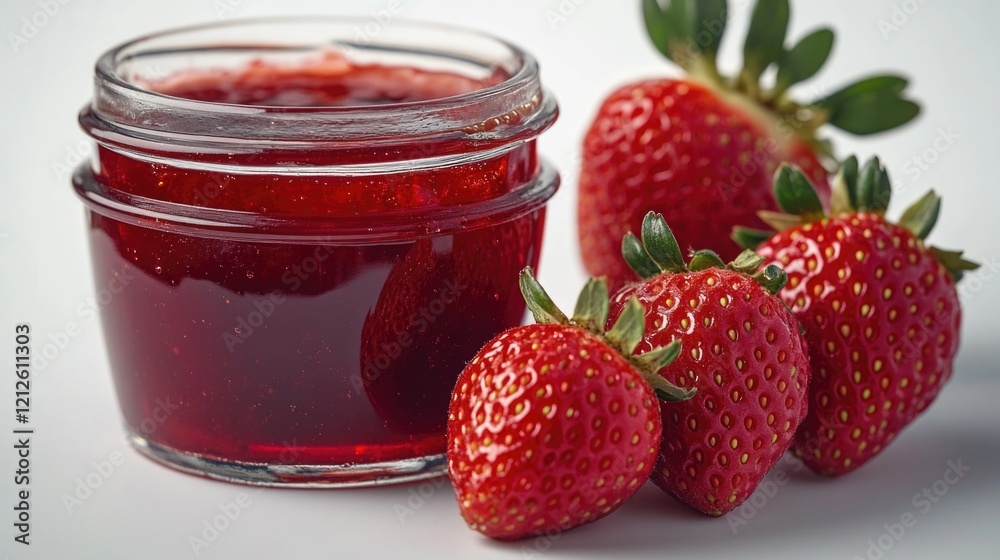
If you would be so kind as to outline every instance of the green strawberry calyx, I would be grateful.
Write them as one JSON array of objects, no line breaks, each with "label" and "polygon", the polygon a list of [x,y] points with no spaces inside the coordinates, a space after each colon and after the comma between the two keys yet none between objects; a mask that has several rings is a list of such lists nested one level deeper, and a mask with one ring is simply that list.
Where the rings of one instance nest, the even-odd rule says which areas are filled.
[{"label": "green strawberry calyx", "polygon": [[[753,249],[777,233],[831,217],[847,216],[858,213],[871,213],[884,217],[891,198],[891,182],[887,171],[876,155],[859,168],[857,156],[849,156],[842,164],[834,181],[829,214],[823,208],[814,186],[797,167],[784,164],[776,172],[774,182],[774,195],[781,212],[759,211],[758,216],[775,231],[768,231],[739,227],[734,228],[732,237],[741,247]],[[936,224],[941,208],[941,197],[932,189],[903,212],[897,225],[909,231],[919,242],[924,242]],[[952,251],[930,246],[930,250],[957,282],[965,272],[977,269],[981,265],[963,258],[963,251]]]},{"label": "green strawberry calyx", "polygon": [[[727,77],[720,75],[716,62],[729,14],[727,0],[643,0],[642,5],[645,24],[650,38],[658,50],[681,67],[692,77],[708,83],[717,89],[739,93],[778,116],[779,121],[788,125],[824,155],[831,156],[832,150],[828,142],[817,140],[815,131],[825,123],[855,135],[869,135],[893,129],[907,123],[919,114],[920,106],[903,95],[908,79],[895,75],[876,75],[862,79],[833,93],[808,102],[794,101],[789,94],[789,88],[813,77],[823,66],[831,53],[834,41],[834,32],[827,28],[816,29],[791,46],[785,45],[790,13],[789,0],[756,0],[743,49],[743,67],[735,77]],[[761,78],[769,68],[776,71],[773,85],[763,86]]]},{"label": "green strawberry calyx", "polygon": [[622,254],[629,266],[643,279],[649,279],[664,273],[677,274],[700,271],[711,268],[727,269],[746,275],[757,282],[773,295],[782,289],[787,281],[787,276],[781,268],[775,265],[770,265],[758,271],[764,259],[751,250],[746,250],[733,261],[727,264],[715,252],[708,250],[694,250],[690,252],[690,261],[686,263],[682,255],[678,242],[661,214],[650,212],[644,218],[641,231],[641,240],[630,232],[625,235],[622,242]]},{"label": "green strawberry calyx", "polygon": [[657,372],[674,361],[681,351],[680,341],[676,340],[665,346],[637,355],[632,355],[644,335],[645,309],[635,296],[631,297],[617,320],[610,330],[604,331],[609,313],[609,294],[605,278],[590,279],[585,285],[577,301],[573,317],[569,318],[560,310],[534,276],[530,267],[526,267],[520,274],[519,280],[520,288],[529,309],[538,323],[549,324],[572,325],[600,338],[609,346],[626,358],[648,383],[660,399],[669,402],[677,402],[689,399],[695,394],[695,390],[685,390],[669,382]]}]

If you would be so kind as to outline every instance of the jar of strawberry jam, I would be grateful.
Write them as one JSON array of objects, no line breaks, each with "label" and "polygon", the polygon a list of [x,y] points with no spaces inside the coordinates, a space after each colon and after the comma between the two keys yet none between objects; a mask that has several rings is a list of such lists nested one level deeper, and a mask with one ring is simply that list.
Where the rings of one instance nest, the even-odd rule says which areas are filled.
[{"label": "jar of strawberry jam", "polygon": [[557,117],[555,101],[540,87],[538,65],[529,54],[499,39],[462,29],[394,21],[375,34],[359,34],[366,21],[316,18],[237,22],[172,31],[139,39],[111,50],[96,64],[95,99],[80,114],[80,124],[98,145],[94,159],[77,170],[72,183],[87,207],[89,240],[96,285],[120,288],[100,311],[114,380],[128,435],[141,453],[176,469],[213,478],[254,484],[298,486],[364,485],[420,479],[444,473],[445,428],[450,392],[466,361],[494,335],[521,322],[525,310],[517,286],[517,271],[538,262],[546,202],[559,186],[557,173],[537,157],[535,140]]}]

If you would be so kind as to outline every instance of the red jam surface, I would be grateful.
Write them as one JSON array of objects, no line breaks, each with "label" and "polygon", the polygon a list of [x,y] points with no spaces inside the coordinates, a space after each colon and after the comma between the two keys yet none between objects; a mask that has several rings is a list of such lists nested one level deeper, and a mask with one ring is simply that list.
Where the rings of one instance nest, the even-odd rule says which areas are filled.
[{"label": "red jam surface", "polygon": [[[367,244],[272,242],[164,228],[154,220],[138,222],[90,212],[91,243],[98,289],[117,279],[124,287],[101,313],[117,390],[128,428],[153,443],[204,457],[255,463],[338,464],[387,462],[444,452],[449,393],[466,360],[499,331],[519,324],[525,310],[517,288],[517,271],[537,264],[544,214],[540,209],[502,223],[482,223],[446,234]],[[94,173],[97,183],[140,197],[201,207],[235,210],[271,217],[323,218],[459,205],[494,198],[529,183],[538,173],[534,142],[528,142],[489,160],[421,171],[362,176],[225,173],[144,161],[101,147]],[[394,103],[428,100],[478,89],[503,77],[474,80],[451,74],[378,66],[350,66],[333,59],[313,66],[289,68],[255,64],[242,71],[180,75],[149,86],[169,95],[203,101],[292,107]],[[453,146],[421,145],[395,146],[388,159],[411,159],[452,151]],[[283,154],[294,163],[343,163],[344,153]],[[279,156],[236,154],[226,163],[251,167]]]}]

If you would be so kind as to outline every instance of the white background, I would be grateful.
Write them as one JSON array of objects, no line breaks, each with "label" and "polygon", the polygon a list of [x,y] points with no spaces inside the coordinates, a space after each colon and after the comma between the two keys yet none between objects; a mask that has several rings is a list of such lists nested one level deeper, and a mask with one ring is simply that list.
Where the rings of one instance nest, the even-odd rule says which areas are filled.
[{"label": "white background", "polygon": [[[841,558],[865,557],[869,544],[910,511],[918,523],[895,539],[883,558],[1000,558],[997,526],[1000,462],[995,351],[1000,282],[992,282],[997,264],[997,212],[1000,194],[994,172],[1000,123],[997,108],[1000,3],[987,0],[861,0],[793,3],[792,37],[824,22],[839,30],[833,61],[807,91],[829,91],[853,76],[894,67],[913,77],[912,92],[925,103],[924,116],[905,130],[862,141],[837,137],[840,153],[877,151],[895,174],[895,215],[932,185],[945,197],[944,210],[933,240],[944,247],[964,247],[970,256],[992,265],[966,281],[964,342],[955,380],[929,412],[874,463],[841,480],[823,480],[782,464],[791,481],[771,496],[759,495],[748,523],[733,528],[736,517],[715,520],[696,515],[649,486],[611,518],[551,540],[532,540],[513,545],[495,544],[464,527],[449,487],[442,482],[380,489],[343,491],[260,490],[197,479],[155,465],[124,446],[99,327],[78,309],[92,292],[81,205],[57,168],[83,140],[75,115],[91,94],[92,65],[102,51],[124,40],[172,26],[239,17],[285,14],[371,14],[389,1],[223,0],[119,1],[71,0],[16,52],[7,41],[40,9],[37,0],[4,0],[0,6],[0,108],[2,112],[0,228],[0,332],[11,333],[15,323],[27,321],[34,326],[36,349],[73,323],[81,330],[46,368],[33,376],[32,546],[13,544],[13,437],[0,435],[0,559],[179,559],[195,557],[188,541],[228,503],[250,503],[200,558],[534,557]],[[493,1],[400,0],[402,17],[463,24],[502,35],[538,55],[545,83],[561,102],[561,120],[542,140],[542,149],[563,171],[564,187],[551,203],[541,279],[567,308],[583,280],[575,236],[576,156],[583,132],[601,98],[616,84],[636,78],[676,73],[646,42],[635,1],[615,0],[519,0]],[[912,501],[913,496],[942,479],[949,460],[971,468],[947,493],[924,514]],[[69,512],[63,499],[117,453],[122,459],[82,503]],[[746,23],[748,2],[731,0],[735,12],[721,66],[732,70]],[[13,377],[6,366],[0,381],[0,434],[13,427]],[[0,361],[11,364],[13,335],[0,339]],[[913,157],[934,161],[918,172]]]}]

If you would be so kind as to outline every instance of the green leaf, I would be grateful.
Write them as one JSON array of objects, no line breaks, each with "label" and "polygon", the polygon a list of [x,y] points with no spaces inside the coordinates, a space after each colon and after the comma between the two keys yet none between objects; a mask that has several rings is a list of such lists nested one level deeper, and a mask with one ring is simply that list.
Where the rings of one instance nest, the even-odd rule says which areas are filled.
[{"label": "green leaf", "polygon": [[656,0],[643,0],[643,14],[646,25],[647,31],[656,48],[670,59],[685,69],[690,69],[694,64],[695,60],[699,54],[694,42],[693,33],[694,5],[698,0],[671,0],[664,6]]},{"label": "green leaf", "polygon": [[868,209],[867,210],[883,214],[887,211],[891,199],[892,189],[890,179],[887,169],[882,167],[875,183]]},{"label": "green leaf", "polygon": [[843,88],[825,98],[815,101],[813,105],[831,111],[836,111],[846,101],[858,96],[875,93],[894,93],[900,96],[908,84],[908,80],[904,77],[892,75],[879,75],[862,79]]},{"label": "green leaf", "polygon": [[841,166],[840,170],[845,180],[849,184],[856,184],[858,175],[859,165],[857,157],[854,154],[845,159]]},{"label": "green leaf", "polygon": [[750,25],[744,45],[744,70],[755,84],[767,66],[779,59],[784,51],[784,43],[787,31],[790,9],[788,0],[758,0],[752,13]]},{"label": "green leaf", "polygon": [[756,249],[759,245],[768,240],[775,235],[774,231],[761,230],[737,226],[732,230],[731,238],[741,247],[748,249]]},{"label": "green leaf", "polygon": [[791,49],[783,54],[779,63],[776,82],[776,90],[779,94],[792,85],[802,82],[812,77],[820,70],[827,60],[832,50],[834,39],[834,32],[826,27],[813,32],[802,39]]},{"label": "green leaf", "polygon": [[622,244],[622,253],[626,262],[633,271],[642,279],[648,279],[653,277],[662,273],[663,271],[657,263],[653,261],[644,248],[641,242],[630,232],[623,237]]},{"label": "green leaf", "polygon": [[852,201],[858,211],[865,211],[885,213],[891,198],[891,185],[888,173],[877,157],[873,156],[866,163],[860,172],[857,185],[855,200]]},{"label": "green leaf", "polygon": [[689,264],[688,269],[692,271],[698,271],[713,268],[725,268],[725,264],[716,252],[709,250],[698,250],[692,252]]},{"label": "green leaf", "polygon": [[935,225],[939,215],[941,207],[941,198],[932,190],[928,192],[904,212],[899,221],[899,225],[910,231],[913,235],[922,240],[926,238],[932,230]]},{"label": "green leaf", "polygon": [[750,249],[746,249],[729,264],[729,268],[735,271],[747,274],[752,274],[756,272],[765,259]]},{"label": "green leaf", "polygon": [[980,266],[978,263],[964,259],[962,251],[952,251],[941,249],[937,247],[930,247],[930,249],[937,259],[939,263],[946,268],[956,283],[961,280],[965,271],[977,270]]},{"label": "green leaf", "polygon": [[857,187],[852,202],[854,208],[862,211],[866,210],[871,197],[881,164],[877,156],[874,156],[866,161],[859,174]]},{"label": "green leaf", "polygon": [[686,268],[678,242],[661,214],[650,212],[644,218],[641,232],[643,245],[647,253],[659,266],[663,271],[680,272]]},{"label": "green leaf", "polygon": [[727,23],[728,13],[727,0],[695,0],[693,24],[691,34],[699,49],[714,59],[720,47]]},{"label": "green leaf", "polygon": [[588,280],[578,298],[572,320],[576,324],[595,334],[603,333],[609,310],[609,295],[606,281],[604,277]]},{"label": "green leaf", "polygon": [[845,214],[854,212],[856,205],[858,174],[858,159],[853,155],[844,160],[834,180],[831,197],[830,214],[833,215]]},{"label": "green leaf", "polygon": [[690,42],[693,24],[693,15],[694,9],[692,5],[698,0],[669,0],[666,9],[664,10],[674,30],[674,39],[677,44]]},{"label": "green leaf", "polygon": [[674,385],[661,376],[655,373],[653,374],[648,374],[644,377],[656,394],[662,400],[668,402],[680,402],[689,399],[695,395],[696,391],[695,389],[688,391]]},{"label": "green leaf", "polygon": [[920,106],[915,102],[898,97],[896,93],[871,93],[854,97],[829,113],[828,123],[847,132],[857,135],[870,135],[899,127],[915,118],[920,113]]},{"label": "green leaf", "polygon": [[636,297],[632,295],[611,330],[606,333],[605,337],[611,345],[617,349],[625,356],[631,356],[643,336],[645,320],[645,309]]},{"label": "green leaf", "polygon": [[815,188],[806,176],[799,169],[784,163],[775,174],[774,183],[774,195],[780,209],[788,214],[806,217],[806,218],[823,214],[823,207]]},{"label": "green leaf", "polygon": [[643,0],[642,9],[647,33],[654,45],[659,51],[673,61],[673,59],[670,49],[670,42],[674,32],[668,19],[657,0]]},{"label": "green leaf", "polygon": [[768,266],[753,276],[753,279],[773,295],[777,294],[787,283],[787,274],[779,267],[773,264]]},{"label": "green leaf", "polygon": [[527,267],[521,271],[519,278],[519,286],[528,308],[537,323],[547,323],[566,324],[570,321],[565,315],[555,304],[547,293],[534,277],[531,267]]},{"label": "green leaf", "polygon": [[766,224],[771,227],[777,232],[782,232],[799,226],[803,224],[803,220],[801,216],[793,215],[782,212],[778,212],[762,210],[757,212],[758,217]]},{"label": "green leaf", "polygon": [[670,344],[653,350],[632,358],[633,362],[643,371],[654,374],[664,367],[673,362],[679,355],[681,351],[681,342],[678,340],[673,340]]},{"label": "green leaf", "polygon": [[866,78],[848,86],[823,99],[816,101],[814,105],[827,112],[827,122],[848,132],[860,135],[872,134],[900,126],[913,119],[920,111],[919,105],[901,97],[908,83],[907,78],[891,75],[882,75]]}]

